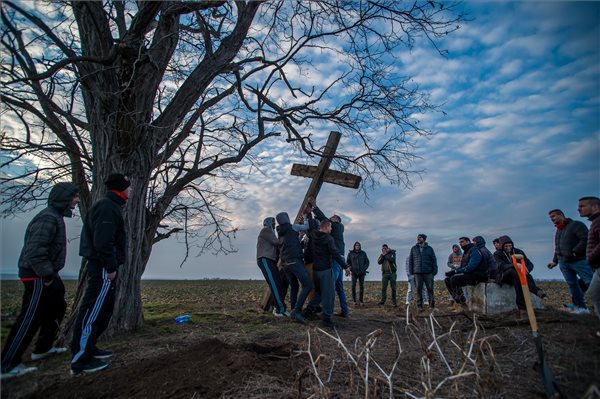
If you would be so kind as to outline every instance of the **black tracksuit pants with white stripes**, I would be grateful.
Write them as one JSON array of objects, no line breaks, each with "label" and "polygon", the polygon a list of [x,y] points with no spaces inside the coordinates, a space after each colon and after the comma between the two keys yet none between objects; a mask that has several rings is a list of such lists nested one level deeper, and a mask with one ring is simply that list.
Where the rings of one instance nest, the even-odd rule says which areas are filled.
[{"label": "black tracksuit pants with white stripes", "polygon": [[1,357],[1,368],[2,372],[8,371],[20,363],[22,356],[38,331],[39,332],[33,353],[44,353],[52,348],[57,332],[65,314],[67,305],[64,298],[65,292],[64,285],[60,277],[55,276],[51,285],[45,286],[42,279],[23,281],[24,291],[21,311],[7,338]]},{"label": "black tracksuit pants with white stripes", "polygon": [[115,297],[115,289],[116,279],[112,280],[108,280],[108,274],[104,268],[98,264],[88,261],[88,269],[87,286],[73,331],[73,335],[71,349],[73,357],[71,363],[84,363],[90,360],[93,356],[93,352],[96,348],[96,343],[99,337],[105,330],[109,322],[113,312]]}]

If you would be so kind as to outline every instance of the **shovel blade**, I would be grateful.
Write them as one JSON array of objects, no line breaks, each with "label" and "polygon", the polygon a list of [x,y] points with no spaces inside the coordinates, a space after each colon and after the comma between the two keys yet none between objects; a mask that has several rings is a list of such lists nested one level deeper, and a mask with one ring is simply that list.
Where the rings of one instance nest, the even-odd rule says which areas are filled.
[{"label": "shovel blade", "polygon": [[563,396],[561,392],[559,391],[557,383],[556,383],[552,372],[550,368],[545,359],[542,341],[540,336],[537,334],[535,334],[534,339],[535,345],[538,353],[539,365],[539,370],[542,377],[545,392],[548,398],[562,398]]}]

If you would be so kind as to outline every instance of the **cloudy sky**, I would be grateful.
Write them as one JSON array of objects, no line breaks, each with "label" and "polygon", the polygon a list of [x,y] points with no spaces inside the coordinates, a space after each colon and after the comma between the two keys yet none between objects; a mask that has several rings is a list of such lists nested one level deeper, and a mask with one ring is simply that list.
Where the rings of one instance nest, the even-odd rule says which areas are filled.
[{"label": "cloudy sky", "polygon": [[[446,58],[436,54],[426,42],[404,54],[398,68],[431,94],[432,102],[440,104],[445,112],[421,115],[421,124],[437,132],[435,136],[419,141],[417,152],[421,159],[413,166],[427,173],[414,177],[412,190],[391,186],[379,187],[364,197],[350,189],[325,184],[317,201],[326,214],[340,213],[346,228],[346,245],[349,249],[354,241],[360,241],[373,263],[368,279],[380,279],[379,267],[375,264],[382,242],[397,250],[399,260],[404,260],[418,233],[426,233],[443,272],[451,246],[461,236],[483,235],[488,242],[500,235],[509,234],[517,246],[525,251],[535,264],[534,276],[547,279],[563,278],[558,270],[549,271],[544,267],[552,257],[554,229],[547,216],[549,209],[559,208],[578,221],[577,199],[585,195],[600,195],[600,2],[484,2],[464,4],[472,19],[442,42],[440,47],[449,51]],[[243,188],[245,199],[231,206],[233,220],[240,228],[234,243],[238,251],[227,256],[195,255],[198,251],[193,249],[190,258],[179,268],[185,256],[183,237],[160,243],[155,248],[144,277],[174,279],[226,278],[258,279],[262,276],[255,263],[256,237],[264,217],[284,210],[295,216],[310,180],[288,175],[292,163],[301,161],[283,141],[264,144],[255,155],[269,165],[261,176],[250,175]],[[1,273],[15,273],[25,225],[32,215],[26,214],[2,221]],[[70,244],[65,275],[76,275],[78,268],[77,248],[81,221],[76,218],[67,222]],[[328,132],[320,132],[324,144]],[[398,279],[406,279],[401,267]]]}]

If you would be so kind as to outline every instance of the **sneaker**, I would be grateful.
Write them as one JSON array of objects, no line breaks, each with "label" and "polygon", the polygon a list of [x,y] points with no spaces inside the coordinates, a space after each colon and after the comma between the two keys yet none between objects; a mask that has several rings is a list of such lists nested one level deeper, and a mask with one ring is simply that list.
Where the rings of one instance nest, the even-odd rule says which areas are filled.
[{"label": "sneaker", "polygon": [[349,317],[349,313],[347,312],[340,312],[335,315],[343,318],[347,318]]},{"label": "sneaker", "polygon": [[294,311],[291,312],[290,317],[293,320],[301,324],[307,324],[307,322],[302,315],[294,310]]},{"label": "sneaker", "polygon": [[385,301],[381,301],[377,304],[380,306],[381,306],[385,305]]},{"label": "sneaker", "polygon": [[429,306],[429,301],[424,301],[423,304]]},{"label": "sneaker", "polygon": [[78,375],[83,373],[86,374],[90,374],[104,369],[108,367],[108,363],[101,360],[95,358],[91,358],[90,360],[84,363],[72,363],[70,371],[71,375]]},{"label": "sneaker", "polygon": [[92,354],[93,358],[98,359],[107,359],[113,356],[113,352],[109,350],[103,350],[96,348],[93,352]]},{"label": "sneaker", "polygon": [[573,309],[571,313],[573,314],[582,315],[586,315],[591,313],[588,308],[578,307],[574,309]]},{"label": "sneaker", "polygon": [[67,348],[61,347],[54,347],[44,353],[32,353],[31,356],[31,360],[36,361],[34,360],[39,360],[53,354],[58,354],[63,353],[67,351]]},{"label": "sneaker", "polygon": [[1,373],[0,375],[0,379],[3,380],[19,376],[33,372],[37,371],[37,367],[28,367],[21,363],[11,369]]},{"label": "sneaker", "polygon": [[577,307],[575,305],[570,303],[571,304],[563,304],[563,306],[569,310],[573,310]]},{"label": "sneaker", "polygon": [[322,320],[321,325],[322,327],[327,328],[332,328],[330,329],[336,328],[337,325],[331,320]]},{"label": "sneaker", "polygon": [[276,317],[280,317],[278,318],[285,317],[286,317],[285,312],[282,313],[278,312],[275,308],[272,312],[272,314]]}]

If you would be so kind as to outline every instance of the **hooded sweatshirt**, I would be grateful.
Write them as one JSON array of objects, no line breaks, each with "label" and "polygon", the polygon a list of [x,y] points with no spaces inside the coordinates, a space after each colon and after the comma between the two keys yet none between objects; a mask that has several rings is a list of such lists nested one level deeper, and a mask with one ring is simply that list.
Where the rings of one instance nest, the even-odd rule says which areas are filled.
[{"label": "hooded sweatshirt", "polygon": [[447,264],[450,269],[455,269],[459,267],[460,267],[461,260],[462,256],[462,250],[461,250],[459,245],[455,244],[454,244],[452,249],[456,248],[459,250],[455,253],[453,249],[452,253],[448,256],[448,259]]},{"label": "hooded sweatshirt", "polygon": [[266,258],[275,261],[277,260],[277,249],[279,242],[275,234],[273,223],[273,218],[269,217],[263,220],[263,227],[260,232],[257,239],[257,259],[262,258]]},{"label": "hooded sweatshirt", "polygon": [[477,236],[473,238],[473,242],[476,247],[480,252],[488,268],[488,274],[490,279],[495,279],[498,270],[494,256],[485,245],[486,243],[485,239],[481,236]]},{"label": "hooded sweatshirt", "polygon": [[313,271],[324,271],[332,268],[332,260],[334,260],[345,269],[348,267],[345,261],[339,254],[333,238],[330,234],[320,231],[316,231],[312,234],[311,238],[313,242]]},{"label": "hooded sweatshirt", "polygon": [[64,267],[66,256],[66,231],[63,217],[72,217],[70,206],[71,201],[78,193],[77,187],[70,183],[58,183],[51,190],[48,200],[48,206],[34,217],[27,227],[24,240],[24,244],[18,261],[20,278],[41,278],[46,282],[51,281],[56,273]]},{"label": "hooded sweatshirt", "polygon": [[[514,266],[512,262],[512,255],[519,254],[524,256],[525,263],[528,270],[530,272],[533,270],[534,266],[521,249],[515,248],[513,242],[509,236],[502,236],[499,238],[502,249],[495,252],[494,255],[498,269],[498,274],[503,273],[506,271],[514,269]],[[513,249],[509,252],[504,250],[504,245],[508,243],[513,245]]]},{"label": "hooded sweatshirt", "polygon": [[300,242],[298,232],[308,230],[308,222],[303,225],[292,225],[288,215],[286,212],[282,212],[276,215],[276,219],[278,224],[277,231],[279,239],[280,253],[281,260],[285,264],[295,263],[303,260],[303,251]]},{"label": "hooded sweatshirt", "polygon": [[354,248],[358,245],[360,249],[361,243],[357,242],[353,245],[353,249],[348,253],[346,261],[350,268],[353,274],[360,276],[365,275],[369,266],[369,260],[366,253],[361,249],[357,250]]}]

